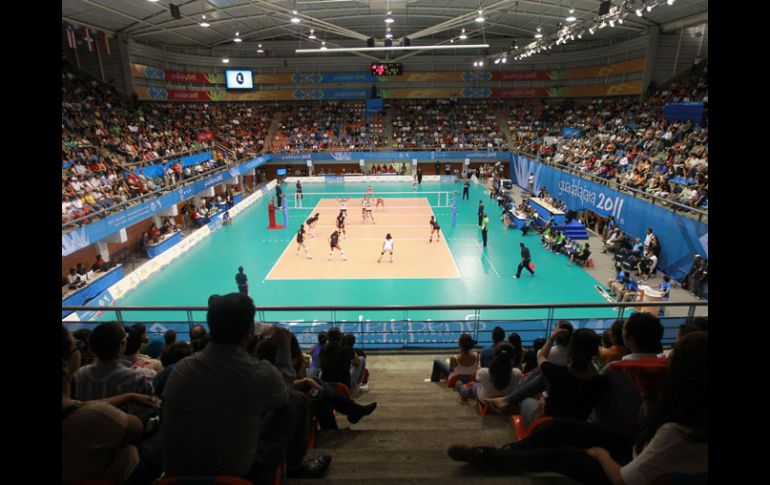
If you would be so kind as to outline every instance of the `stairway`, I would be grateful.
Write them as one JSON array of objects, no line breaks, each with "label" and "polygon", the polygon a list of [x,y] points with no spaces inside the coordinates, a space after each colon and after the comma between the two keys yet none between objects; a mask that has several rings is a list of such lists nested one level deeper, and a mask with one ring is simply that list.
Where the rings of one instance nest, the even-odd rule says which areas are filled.
[{"label": "stairway", "polygon": [[575,240],[588,240],[588,233],[584,224],[580,223],[576,220],[574,220],[568,225],[554,225],[554,228],[559,231],[564,233],[567,238]]},{"label": "stairway", "polygon": [[383,131],[384,144],[383,145],[384,148],[393,148],[394,146],[393,136],[392,115],[390,110],[385,109],[383,115],[381,119]]},{"label": "stairway", "polygon": [[268,152],[273,151],[273,147],[275,134],[282,121],[285,119],[287,114],[284,112],[276,112],[274,117],[270,124],[268,131],[265,142],[265,148],[263,152]]},{"label": "stairway", "polygon": [[497,122],[501,129],[507,144],[509,148],[514,146],[513,142],[513,138],[511,134],[510,129],[507,118],[504,108],[498,108],[496,111]]},{"label": "stairway", "polygon": [[349,424],[344,416],[337,415],[339,430],[322,432],[317,435],[316,449],[310,450],[308,457],[324,453],[332,454],[333,460],[326,478],[319,480],[284,480],[286,485],[389,484],[482,485],[513,484],[570,484],[574,482],[554,473],[519,476],[504,475],[497,472],[481,470],[449,459],[445,450],[452,443],[487,443],[499,446],[514,440],[514,433],[507,418],[497,415],[482,417],[477,414],[472,401],[461,403],[457,392],[442,385],[423,381],[429,376],[434,355],[370,355],[366,361],[370,372],[369,391],[356,400],[363,405],[377,400],[378,406],[374,413],[354,425]]}]

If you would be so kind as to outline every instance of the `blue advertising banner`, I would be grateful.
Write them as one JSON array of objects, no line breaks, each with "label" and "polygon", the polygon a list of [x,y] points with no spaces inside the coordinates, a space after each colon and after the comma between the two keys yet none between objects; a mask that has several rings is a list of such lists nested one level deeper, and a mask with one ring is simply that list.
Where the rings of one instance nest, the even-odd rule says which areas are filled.
[{"label": "blue advertising banner", "polygon": [[500,160],[509,161],[511,154],[506,151],[473,151],[469,152],[455,151],[422,151],[420,152],[351,152],[279,153],[270,155],[272,161],[291,161],[295,160],[304,161],[308,160],[317,161],[347,161],[356,162],[360,160],[371,161],[416,160],[420,161],[431,160],[469,159],[484,160]]},{"label": "blue advertising banner", "polygon": [[704,103],[700,102],[692,102],[690,103],[671,103],[664,105],[663,110],[664,117],[667,121],[678,120],[684,121],[689,120],[700,125],[703,121],[704,109]]},{"label": "blue advertising banner", "polygon": [[529,174],[534,172],[534,192],[538,191],[543,185],[553,197],[564,201],[570,210],[589,210],[603,217],[613,216],[622,230],[627,234],[644,239],[647,228],[651,228],[661,244],[661,253],[658,266],[674,279],[680,279],[689,271],[695,254],[708,255],[708,225],[683,215],[677,215],[668,209],[653,205],[649,202],[561,171],[520,155],[513,154],[513,171],[517,185],[525,189]]},{"label": "blue advertising banner", "polygon": [[138,169],[134,171],[135,174],[142,173],[145,177],[149,177],[153,178],[158,176],[162,177],[164,172],[163,166],[169,167],[180,160],[182,168],[201,163],[211,159],[211,151],[207,151],[198,154],[194,154],[183,158],[171,159],[163,163]]},{"label": "blue advertising banner", "polygon": [[352,89],[331,88],[327,89],[296,89],[293,94],[296,100],[339,100],[362,99],[367,99],[371,91],[367,89]]},{"label": "blue advertising banner", "polygon": [[184,201],[205,189],[231,179],[251,170],[265,163],[271,159],[267,154],[223,172],[216,174],[175,190],[162,196],[129,208],[123,211],[87,225],[62,234],[62,256],[66,256],[74,252],[109,236],[124,228],[128,227],[149,217],[161,210]]},{"label": "blue advertising banner", "polygon": [[563,128],[562,129],[562,137],[567,138],[575,138],[580,137],[584,135],[584,131],[582,129],[576,128],[569,128],[565,127]]}]

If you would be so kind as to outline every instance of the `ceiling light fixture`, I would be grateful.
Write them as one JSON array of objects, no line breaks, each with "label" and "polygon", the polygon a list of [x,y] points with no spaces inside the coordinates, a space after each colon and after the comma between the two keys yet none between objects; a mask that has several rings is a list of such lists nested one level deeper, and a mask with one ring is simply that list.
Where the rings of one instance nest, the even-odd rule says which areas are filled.
[{"label": "ceiling light fixture", "polygon": [[406,51],[433,50],[456,49],[485,49],[491,46],[488,44],[471,44],[469,45],[439,45],[417,46],[395,46],[373,47],[339,48],[327,49],[323,46],[319,49],[296,49],[295,54],[316,53],[322,50],[329,52],[366,52],[389,51]]},{"label": "ceiling light fixture", "polygon": [[264,50],[262,48],[262,44],[258,44],[257,54],[258,53],[264,53]]},{"label": "ceiling light fixture", "polygon": [[566,18],[567,23],[568,22],[573,22],[577,20],[575,16],[573,15],[571,15]]},{"label": "ceiling light fixture", "polygon": [[482,23],[486,20],[485,19],[482,14],[482,9],[478,10],[478,15],[475,19],[476,22],[478,23]]},{"label": "ceiling light fixture", "polygon": [[321,44],[320,50],[328,50],[325,44],[325,41],[322,41],[322,46]]},{"label": "ceiling light fixture", "polygon": [[465,32],[465,29],[463,28],[459,37],[460,40],[466,40],[468,38]]},{"label": "ceiling light fixture", "polygon": [[205,28],[210,27],[210,24],[206,21],[206,17],[205,14],[202,14],[202,20],[199,24],[200,26]]},{"label": "ceiling light fixture", "polygon": [[388,11],[388,16],[385,20],[385,23],[389,24],[394,23],[394,19],[391,17],[392,11]]},{"label": "ceiling light fixture", "polygon": [[501,60],[500,58],[497,58],[494,60],[494,64],[499,64]]},{"label": "ceiling light fixture", "polygon": [[242,40],[239,36],[239,32],[236,32],[235,35],[234,42],[238,43],[242,42]]},{"label": "ceiling light fixture", "polygon": [[675,0],[667,0],[667,5],[672,6],[675,2]]},{"label": "ceiling light fixture", "polygon": [[653,10],[654,6],[655,5],[649,5],[646,7],[647,11],[647,12],[651,12]]},{"label": "ceiling light fixture", "polygon": [[538,39],[539,39],[543,37],[543,34],[542,34],[538,32],[539,33],[536,33],[534,37]]},{"label": "ceiling light fixture", "polygon": [[316,37],[314,33],[314,29],[311,29],[308,38],[315,41]]},{"label": "ceiling light fixture", "polygon": [[293,15],[290,20],[292,24],[293,23],[300,23],[301,21],[301,19],[296,15],[298,14],[296,10],[293,10]]},{"label": "ceiling light fixture", "polygon": [[385,38],[390,39],[394,38],[393,37],[393,34],[389,32],[388,31],[385,35]]},{"label": "ceiling light fixture", "polygon": [[224,58],[223,57],[222,62],[226,64],[229,63],[229,59],[228,58]]},{"label": "ceiling light fixture", "polygon": [[507,63],[507,57],[503,57],[501,61],[503,64]]},{"label": "ceiling light fixture", "polygon": [[642,8],[637,8],[635,11],[635,12],[638,17],[642,17],[643,15]]}]

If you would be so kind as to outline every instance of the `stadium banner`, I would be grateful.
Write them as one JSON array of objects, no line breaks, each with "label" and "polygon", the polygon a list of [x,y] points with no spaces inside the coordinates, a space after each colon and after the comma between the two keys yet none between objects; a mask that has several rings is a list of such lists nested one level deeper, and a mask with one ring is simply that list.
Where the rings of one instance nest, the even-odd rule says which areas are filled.
[{"label": "stadium banner", "polygon": [[359,160],[372,161],[389,161],[418,159],[418,161],[433,160],[475,159],[486,160],[496,159],[509,161],[510,153],[503,151],[472,151],[468,152],[454,151],[421,151],[419,152],[347,152],[277,153],[269,155],[271,163],[276,162],[301,161],[309,160],[316,161],[358,162]]},{"label": "stadium banner", "polygon": [[580,137],[584,135],[584,131],[582,129],[578,128],[571,128],[565,127],[563,128],[562,129],[562,137],[567,138],[576,138]]},{"label": "stadium banner", "polygon": [[[478,82],[501,81],[533,81],[566,80],[602,77],[641,72],[645,69],[645,57],[616,63],[588,67],[554,70],[514,71],[510,70],[496,71],[448,71],[426,72],[408,72],[398,76],[375,76],[368,72],[308,72],[273,74],[253,74],[253,84],[294,84],[298,85],[337,84],[370,84],[375,83],[384,84],[396,82]],[[132,77],[159,81],[204,84],[225,84],[225,73],[187,72],[148,66],[140,64],[131,64]]]},{"label": "stadium banner", "polygon": [[658,266],[675,280],[681,279],[690,269],[695,254],[708,255],[708,225],[683,215],[676,214],[669,209],[654,205],[647,201],[545,165],[539,162],[514,153],[512,171],[515,175],[515,183],[525,190],[529,174],[534,172],[534,190],[536,194],[544,186],[554,198],[565,202],[570,210],[589,210],[603,217],[613,216],[622,230],[627,234],[644,239],[647,228],[652,228],[661,245],[661,252]]},{"label": "stadium banner", "polygon": [[703,102],[689,102],[687,103],[668,103],[663,106],[663,115],[666,121],[680,120],[681,121],[690,121],[697,124],[703,124],[705,106]]},{"label": "stadium banner", "polygon": [[140,173],[146,177],[154,178],[155,177],[163,177],[164,173],[164,166],[167,168],[179,161],[183,168],[201,163],[213,159],[210,151],[200,153],[176,159],[170,159],[163,163],[137,169],[133,173],[138,175]]},{"label": "stadium banner", "polygon": [[[547,88],[496,88],[482,87],[448,88],[383,88],[379,90],[383,99],[443,99],[447,98],[472,99],[537,97],[541,98],[625,96],[642,94],[642,80],[636,80],[623,83],[594,85],[566,86]],[[355,89],[332,88],[324,89],[318,88],[267,90],[258,90],[246,92],[236,92],[219,89],[213,90],[181,90],[156,87],[136,86],[135,92],[139,100],[170,101],[195,101],[206,102],[229,101],[263,101],[366,100],[372,92],[367,88]]]},{"label": "stadium banner", "polygon": [[62,234],[62,256],[66,256],[76,251],[107,237],[124,228],[128,227],[149,217],[161,210],[184,201],[207,188],[225,182],[271,160],[267,154],[240,165],[182,187],[161,196],[129,208],[125,210],[84,226]]}]

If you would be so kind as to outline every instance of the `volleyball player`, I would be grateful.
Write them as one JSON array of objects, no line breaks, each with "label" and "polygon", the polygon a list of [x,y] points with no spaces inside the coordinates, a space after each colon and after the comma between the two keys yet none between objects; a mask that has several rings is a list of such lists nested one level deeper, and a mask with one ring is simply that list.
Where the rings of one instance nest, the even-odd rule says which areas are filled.
[{"label": "volleyball player", "polygon": [[378,207],[382,206],[384,211],[385,208],[384,201],[384,200],[381,195],[377,195],[377,197],[375,209]]},{"label": "volleyball player", "polygon": [[305,255],[308,259],[312,259],[312,256],[310,255],[308,250],[304,243],[304,232],[305,234],[304,223],[297,232],[296,241],[298,244],[296,255],[299,256],[300,252],[299,252],[301,247],[304,251]]},{"label": "volleyball player", "polygon": [[418,182],[418,178],[417,175],[414,175],[413,180],[413,191],[416,191]]},{"label": "volleyball player", "polygon": [[383,255],[387,252],[389,252],[390,258],[390,262],[393,263],[394,243],[392,237],[390,233],[388,233],[383,244],[383,248],[380,256],[377,262],[380,263]]},{"label": "volleyball player", "polygon": [[373,217],[373,209],[371,205],[371,202],[367,199],[364,200],[363,211],[363,222],[365,223],[367,219],[371,219],[372,223],[376,223]]},{"label": "volleyball player", "polygon": [[347,204],[348,198],[339,198],[338,200],[340,204],[340,210],[346,218],[347,216]]},{"label": "volleyball player", "polygon": [[373,198],[373,190],[372,186],[368,186],[368,187],[366,195],[367,198]]},{"label": "volleyball player", "polygon": [[434,217],[435,216],[431,216],[431,218],[429,222],[431,226],[431,232],[430,236],[429,243],[432,242],[432,239],[434,232],[437,236],[437,242],[440,241],[440,227],[437,221]]},{"label": "volleyball player", "polygon": [[347,260],[344,250],[340,247],[339,242],[339,233],[335,230],[331,235],[329,239],[330,247],[329,255],[327,260],[331,261],[333,252],[334,249],[338,249],[341,253],[344,262]]},{"label": "volleyball player", "polygon": [[311,237],[315,237],[315,225],[318,220],[321,214],[317,213],[315,215],[309,218],[306,222],[306,225],[307,223],[309,229],[308,233]]},{"label": "volleyball player", "polygon": [[336,220],[336,226],[339,232],[343,235],[343,239],[346,239],[345,222],[345,216],[342,210],[340,212]]},{"label": "volleyball player", "polygon": [[302,207],[302,201],[303,199],[301,182],[298,180],[296,184],[295,203],[295,207]]}]

